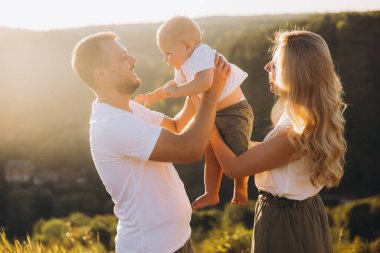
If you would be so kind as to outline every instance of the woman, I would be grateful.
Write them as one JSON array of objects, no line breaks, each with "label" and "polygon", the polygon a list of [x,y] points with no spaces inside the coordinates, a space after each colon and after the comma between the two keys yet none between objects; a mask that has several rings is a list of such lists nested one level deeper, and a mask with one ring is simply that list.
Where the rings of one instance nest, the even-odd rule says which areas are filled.
[{"label": "woman", "polygon": [[323,187],[330,188],[338,185],[343,173],[344,156],[346,149],[346,143],[343,136],[345,121],[343,117],[344,104],[341,97],[343,92],[341,83],[335,71],[328,47],[322,37],[314,33],[306,31],[290,31],[277,34],[272,60],[264,67],[269,76],[270,91],[278,97],[271,114],[273,127],[262,143],[258,143],[237,158],[224,143],[215,128],[210,141],[218,160],[226,175],[232,178],[255,175],[255,183],[260,192],[255,209],[254,229],[252,245],[252,252],[266,253],[289,252],[295,253],[300,252],[310,253],[333,252],[327,217],[323,203],[318,193]]}]

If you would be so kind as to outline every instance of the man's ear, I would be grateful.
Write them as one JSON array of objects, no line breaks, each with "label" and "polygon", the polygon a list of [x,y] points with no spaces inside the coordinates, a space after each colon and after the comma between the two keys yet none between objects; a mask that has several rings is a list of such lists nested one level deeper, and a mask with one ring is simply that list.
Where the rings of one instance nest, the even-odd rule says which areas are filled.
[{"label": "man's ear", "polygon": [[98,80],[102,82],[104,82],[107,78],[108,74],[105,68],[101,66],[98,66],[93,69],[94,80]]}]

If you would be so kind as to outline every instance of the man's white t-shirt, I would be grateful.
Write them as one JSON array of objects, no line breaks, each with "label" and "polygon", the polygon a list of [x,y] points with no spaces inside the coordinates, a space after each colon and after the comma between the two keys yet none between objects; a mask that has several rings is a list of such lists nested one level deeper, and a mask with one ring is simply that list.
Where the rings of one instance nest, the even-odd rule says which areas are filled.
[{"label": "man's white t-shirt", "polygon": [[[302,156],[300,159],[292,161],[282,166],[256,174],[255,177],[255,184],[258,189],[265,191],[277,196],[297,200],[303,200],[319,193],[323,186],[315,186],[311,183],[310,179],[312,171],[309,165]],[[280,118],[278,124],[267,135],[264,140],[264,142],[266,141],[291,125],[290,119],[288,113],[284,112]]]},{"label": "man's white t-shirt", "polygon": [[105,103],[93,103],[90,125],[90,140],[92,156],[97,170],[107,191],[111,196],[114,203],[114,212],[119,220],[117,227],[116,248],[117,253],[143,253],[153,252],[171,253],[183,246],[190,237],[191,232],[190,223],[192,209],[183,184],[171,163],[155,162],[148,160],[161,132],[160,125],[163,119],[163,114],[151,111],[137,103],[130,101],[131,113],[111,106]]},{"label": "man's white t-shirt", "polygon": [[[192,81],[197,73],[207,69],[214,68],[214,63],[215,55],[216,51],[205,44],[200,44],[193,52],[189,58],[185,62],[181,67],[181,70],[175,69],[174,79],[177,84],[183,84],[187,82]],[[248,74],[241,69],[235,65],[230,63],[231,73],[227,81],[224,89],[219,98],[219,102],[220,101],[232,93],[235,89],[241,85],[246,78],[247,78]]]}]

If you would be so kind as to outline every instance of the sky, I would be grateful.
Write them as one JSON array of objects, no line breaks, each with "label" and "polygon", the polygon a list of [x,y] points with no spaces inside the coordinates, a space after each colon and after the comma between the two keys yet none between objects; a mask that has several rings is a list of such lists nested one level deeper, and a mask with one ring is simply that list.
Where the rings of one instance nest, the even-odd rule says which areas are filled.
[{"label": "sky", "polygon": [[194,18],[208,16],[224,15],[233,16],[273,14],[300,13],[320,13],[329,12],[352,11],[380,10],[380,0],[259,0],[189,0],[185,1],[179,0],[105,0],[103,1],[97,0],[0,0],[0,27],[20,28],[34,30],[43,30],[69,28],[88,26],[116,24],[160,22],[174,15],[186,15]]}]

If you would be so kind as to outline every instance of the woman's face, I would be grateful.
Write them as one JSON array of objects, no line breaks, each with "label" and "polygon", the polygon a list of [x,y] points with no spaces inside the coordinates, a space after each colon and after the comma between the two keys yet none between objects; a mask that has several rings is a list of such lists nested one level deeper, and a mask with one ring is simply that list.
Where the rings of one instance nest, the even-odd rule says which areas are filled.
[{"label": "woman's face", "polygon": [[270,87],[270,91],[275,94],[278,95],[278,87],[275,82],[276,78],[276,69],[273,58],[271,61],[266,64],[264,68],[268,73],[268,78]]}]

